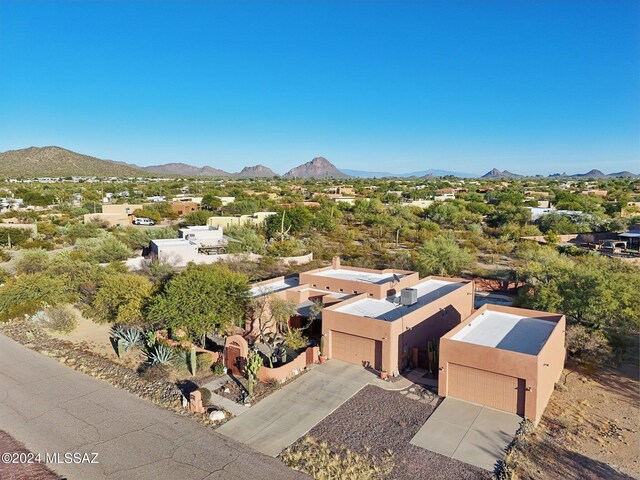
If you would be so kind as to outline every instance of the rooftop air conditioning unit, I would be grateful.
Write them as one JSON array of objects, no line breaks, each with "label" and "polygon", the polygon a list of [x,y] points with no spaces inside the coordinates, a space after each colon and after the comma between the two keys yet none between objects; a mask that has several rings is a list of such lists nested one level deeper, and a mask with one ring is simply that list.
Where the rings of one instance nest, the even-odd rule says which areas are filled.
[{"label": "rooftop air conditioning unit", "polygon": [[417,289],[413,288],[405,288],[401,290],[401,305],[408,307],[413,305],[417,303],[418,299],[418,293]]}]

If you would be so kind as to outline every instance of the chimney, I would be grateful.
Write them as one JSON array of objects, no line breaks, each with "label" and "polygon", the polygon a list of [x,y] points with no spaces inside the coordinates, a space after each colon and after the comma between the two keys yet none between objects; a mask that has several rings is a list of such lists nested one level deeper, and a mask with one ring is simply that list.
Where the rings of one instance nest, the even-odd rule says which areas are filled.
[{"label": "chimney", "polygon": [[340,257],[338,256],[334,256],[332,259],[332,268],[336,270],[339,270],[340,268]]}]

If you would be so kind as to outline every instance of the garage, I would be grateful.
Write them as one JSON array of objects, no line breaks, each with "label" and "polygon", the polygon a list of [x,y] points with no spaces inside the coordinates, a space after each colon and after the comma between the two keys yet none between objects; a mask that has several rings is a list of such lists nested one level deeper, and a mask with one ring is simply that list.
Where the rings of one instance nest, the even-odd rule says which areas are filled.
[{"label": "garage", "polygon": [[378,340],[332,331],[331,334],[331,357],[337,359],[371,368],[378,370],[382,369],[382,342]]},{"label": "garage", "polygon": [[466,366],[450,363],[448,371],[448,395],[466,401],[520,415],[524,415],[525,399],[525,383],[522,379]]}]

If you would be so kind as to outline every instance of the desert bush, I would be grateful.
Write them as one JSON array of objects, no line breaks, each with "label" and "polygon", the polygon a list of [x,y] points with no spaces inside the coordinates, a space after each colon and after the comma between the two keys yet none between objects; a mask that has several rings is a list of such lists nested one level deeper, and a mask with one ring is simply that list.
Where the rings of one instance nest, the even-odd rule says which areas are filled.
[{"label": "desert bush", "polygon": [[226,373],[226,372],[225,368],[223,364],[219,362],[216,362],[211,368],[213,372],[214,375],[222,375]]},{"label": "desert bush", "polygon": [[196,368],[198,372],[208,370],[212,367],[212,358],[211,354],[207,353],[200,353],[196,355]]},{"label": "desert bush", "polygon": [[206,388],[202,387],[197,390],[201,393],[202,402],[203,406],[208,405],[211,399],[211,391]]},{"label": "desert bush", "polygon": [[77,327],[78,321],[77,314],[70,305],[63,305],[65,306],[50,307],[44,310],[47,318],[46,326],[52,330],[63,333],[70,333]]},{"label": "desert bush", "polygon": [[331,449],[326,442],[319,442],[312,437],[308,435],[281,454],[282,461],[290,467],[308,474],[318,480],[353,479],[372,479],[389,478],[394,465],[393,453],[389,451],[381,458],[370,455],[359,454],[344,448],[337,448]]}]

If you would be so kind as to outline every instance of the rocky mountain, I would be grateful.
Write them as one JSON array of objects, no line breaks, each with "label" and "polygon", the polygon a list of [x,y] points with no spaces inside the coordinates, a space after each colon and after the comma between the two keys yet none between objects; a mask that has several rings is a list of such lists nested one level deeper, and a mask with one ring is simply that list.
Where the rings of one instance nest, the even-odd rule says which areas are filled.
[{"label": "rocky mountain", "polygon": [[135,166],[81,154],[55,146],[48,146],[44,147],[32,147],[0,153],[0,176],[9,178],[22,177],[65,177],[70,176],[125,177],[146,176],[146,172]]},{"label": "rocky mountain", "polygon": [[593,169],[588,172],[583,174],[576,174],[571,176],[575,177],[596,178],[604,178],[608,175],[605,175],[602,171],[595,169]]},{"label": "rocky mountain", "polygon": [[259,165],[244,167],[240,172],[235,175],[243,178],[269,178],[279,176],[268,167],[258,164]]},{"label": "rocky mountain", "polygon": [[509,179],[522,178],[522,175],[515,174],[507,170],[501,171],[497,168],[493,168],[493,169],[485,174],[480,178],[489,178],[489,179],[493,178],[498,179],[498,178],[505,179]]},{"label": "rocky mountain", "polygon": [[640,178],[640,175],[627,171],[620,171],[622,172],[617,172],[611,173],[607,176],[611,177],[615,177],[636,178]]},{"label": "rocky mountain", "polygon": [[317,157],[308,162],[294,168],[283,175],[283,178],[349,178],[349,175],[346,174],[337,169],[333,164],[323,157]]},{"label": "rocky mountain", "polygon": [[435,177],[452,176],[462,178],[477,178],[478,174],[463,172],[434,169],[430,169],[404,173],[380,172],[373,171],[351,170],[353,169],[340,168],[340,171],[352,177],[367,178],[400,178],[423,177]]},{"label": "rocky mountain", "polygon": [[190,165],[183,163],[170,163],[166,164],[142,167],[143,170],[153,173],[167,175],[177,175],[195,177],[224,177],[231,176],[231,174],[222,170],[208,166],[200,167]]}]

